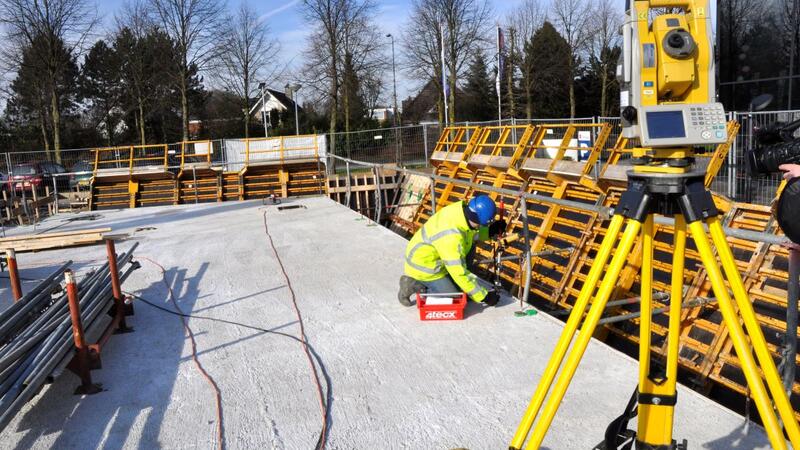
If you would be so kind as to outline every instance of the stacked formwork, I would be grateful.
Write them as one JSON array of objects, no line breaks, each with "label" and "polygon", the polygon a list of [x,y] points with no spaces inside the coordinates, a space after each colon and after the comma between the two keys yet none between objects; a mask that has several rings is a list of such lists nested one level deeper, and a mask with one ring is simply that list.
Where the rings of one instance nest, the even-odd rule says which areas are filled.
[{"label": "stacked formwork", "polygon": [[[624,157],[633,143],[620,136],[614,143],[608,142],[611,126],[606,124],[539,124],[526,127],[452,127],[445,129],[431,158],[436,174],[459,180],[455,182],[435,181],[433,192],[425,196],[411,223],[403,227],[412,233],[427,220],[432,211],[454,201],[467,200],[479,191],[461,183],[471,182],[584,203],[588,206],[615,206],[626,185],[626,171],[631,168]],[[609,220],[592,211],[527,200],[531,253],[531,293],[535,304],[555,311],[568,311],[574,303],[607,230]],[[687,242],[680,352],[680,366],[701,391],[720,386],[747,395],[747,385],[713,297],[708,279],[692,242]],[[779,246],[755,243],[729,237],[728,240],[774,358],[780,361],[781,341],[786,329],[787,251]],[[718,195],[714,199],[725,214],[724,223],[727,227],[779,233],[767,207],[733,203]],[[599,334],[627,346],[639,343],[638,301],[629,301],[608,309],[605,316],[628,315],[628,320],[610,321]],[[673,231],[671,227],[657,225],[655,238],[654,291],[669,293]],[[523,243],[517,241],[504,251],[514,257],[503,261],[500,270],[501,279],[513,293],[521,292],[524,280]],[[710,186],[726,157],[740,125],[731,121],[728,125],[728,140],[698,157],[698,166],[706,168],[705,186]],[[638,241],[621,275],[611,300],[638,298],[640,262]],[[588,129],[592,131],[593,140],[586,161],[575,161],[565,157],[572,150],[575,133]],[[667,314],[653,316],[653,351],[662,356],[666,355]],[[521,234],[523,223],[519,197],[504,199],[509,231]],[[796,411],[800,411],[800,384],[796,378],[791,399]],[[479,251],[485,259],[492,255],[493,246],[481,245]],[[542,136],[561,138],[560,145],[543,144]],[[669,300],[655,295],[654,308],[664,308]],[[598,161],[601,153],[609,155],[605,161]],[[497,194],[486,192],[499,201]]]},{"label": "stacked formwork", "polygon": [[176,177],[177,183],[174,200],[175,204],[214,202],[220,201],[222,194],[222,167],[213,163],[212,156],[214,152],[214,143],[208,139],[203,141],[188,141],[180,143],[180,168]]},{"label": "stacked formwork", "polygon": [[167,145],[139,145],[133,146],[99,148],[93,150],[95,156],[93,176],[91,186],[90,209],[97,209],[145,206],[171,204],[175,196],[176,185],[175,174],[168,169],[169,163]]},{"label": "stacked formwork", "polygon": [[[241,151],[235,154],[236,162],[226,163],[217,156],[225,153],[222,143],[210,141],[187,141],[171,145],[126,146],[94,149],[95,160],[91,189],[90,209],[96,209],[241,200],[271,197],[285,197],[325,193],[325,167],[321,160],[317,136],[294,136],[290,138],[281,137],[249,139],[234,141]],[[308,146],[287,142],[292,139],[309,141]]]}]

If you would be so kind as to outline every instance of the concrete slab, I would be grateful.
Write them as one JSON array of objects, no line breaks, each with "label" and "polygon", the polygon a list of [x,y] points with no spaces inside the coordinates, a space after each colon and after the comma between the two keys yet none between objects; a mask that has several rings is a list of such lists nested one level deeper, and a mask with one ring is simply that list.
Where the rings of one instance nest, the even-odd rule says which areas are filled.
[{"label": "concrete slab", "polygon": [[[395,299],[406,240],[323,197],[291,201],[307,208],[281,211],[256,201],[86,213],[49,219],[38,227],[64,230],[109,226],[142,243],[137,253],[143,265],[123,288],[171,309],[159,270],[145,258],[161,263],[183,311],[295,334],[298,326],[287,286],[265,237],[263,214],[295,290],[309,340],[323,360],[332,381],[331,427],[327,448],[496,449],[507,446],[561,330],[561,323],[544,314],[518,319],[508,298],[501,306],[484,310],[472,304],[463,322],[420,323],[416,310],[402,307]],[[190,346],[179,318],[140,303],[131,322],[137,332],[113,337],[103,355],[103,369],[93,374],[107,391],[84,399],[70,395],[78,378],[65,373],[31,402],[1,435],[0,448],[215,448],[216,416],[213,393],[192,362]],[[316,392],[301,345],[290,339],[200,319],[191,319],[201,363],[221,388],[226,448],[313,449],[322,422]],[[599,442],[607,424],[622,411],[636,383],[636,362],[601,343],[592,342],[544,443],[549,449],[587,449]],[[761,429],[753,426],[745,437],[742,417],[689,390],[680,388],[674,436],[687,439],[693,449],[769,448]],[[37,278],[68,257],[78,260],[82,271],[104,258],[101,246],[21,255],[22,277]],[[7,303],[9,283],[4,278],[0,297]],[[98,220],[62,222],[99,213]]]}]

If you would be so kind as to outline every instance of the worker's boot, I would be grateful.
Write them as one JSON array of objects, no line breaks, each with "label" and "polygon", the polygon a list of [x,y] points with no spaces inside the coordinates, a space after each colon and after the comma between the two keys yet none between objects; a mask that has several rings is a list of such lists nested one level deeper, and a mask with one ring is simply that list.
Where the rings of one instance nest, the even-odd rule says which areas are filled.
[{"label": "worker's boot", "polygon": [[418,281],[408,276],[404,275],[400,277],[398,299],[401,304],[408,307],[412,306],[415,303],[410,300],[410,297],[418,292],[423,292],[425,289],[424,285]]}]

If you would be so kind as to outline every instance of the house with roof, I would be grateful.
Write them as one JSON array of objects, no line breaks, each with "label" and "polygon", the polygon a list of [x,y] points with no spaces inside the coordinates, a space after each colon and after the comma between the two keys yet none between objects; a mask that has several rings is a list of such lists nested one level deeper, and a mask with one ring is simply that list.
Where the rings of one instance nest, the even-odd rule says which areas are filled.
[{"label": "house with roof", "polygon": [[[290,86],[286,92],[282,92],[268,88],[263,89],[263,96],[253,99],[253,106],[249,112],[251,118],[255,121],[261,122],[265,113],[267,115],[269,124],[275,118],[271,117],[273,111],[282,112],[288,110],[293,114],[295,108],[294,93]],[[302,107],[298,104],[297,106],[298,112],[302,111]]]}]

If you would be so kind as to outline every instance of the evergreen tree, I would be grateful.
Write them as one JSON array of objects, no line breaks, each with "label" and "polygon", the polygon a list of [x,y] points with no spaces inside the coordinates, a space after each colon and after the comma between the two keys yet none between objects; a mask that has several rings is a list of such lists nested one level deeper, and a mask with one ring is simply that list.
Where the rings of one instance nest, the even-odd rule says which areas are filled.
[{"label": "evergreen tree", "polygon": [[540,29],[536,31],[529,42],[525,45],[524,58],[528,59],[526,66],[533,69],[523,74],[526,83],[530,83],[533,103],[530,107],[533,116],[551,118],[567,117],[569,113],[570,50],[567,42],[549,22],[545,21]]},{"label": "evergreen tree", "polygon": [[[175,64],[174,60],[179,57],[175,49],[175,43],[164,33],[156,28],[150,28],[144,31],[136,32],[128,28],[122,28],[115,37],[112,48],[119,63],[119,82],[123,93],[120,101],[124,114],[124,120],[130,133],[125,137],[128,142],[137,142],[143,145],[149,142],[167,142],[181,139],[183,127],[182,118],[182,96],[170,73]],[[190,65],[187,72],[187,88],[185,92],[189,106],[195,111],[201,111],[207,95],[202,86],[202,80],[195,65]]]},{"label": "evergreen tree", "polygon": [[491,120],[495,118],[497,99],[493,81],[488,72],[485,56],[479,48],[474,54],[466,76],[466,82],[463,89],[462,98],[458,112],[460,120],[481,121]]},{"label": "evergreen tree", "polygon": [[[22,57],[20,67],[11,85],[11,97],[8,101],[6,112],[7,117],[14,128],[25,141],[20,145],[24,149],[45,149],[49,158],[60,162],[60,136],[61,116],[74,113],[77,97],[76,83],[78,76],[78,68],[75,57],[61,40],[55,40],[57,44],[50,58],[58,63],[50,65],[40,57],[43,48],[46,44],[46,39],[34,38],[33,45],[22,50]],[[58,117],[59,134],[53,124],[53,116]],[[58,67],[59,71],[48,75],[53,67]],[[55,156],[50,153],[51,145],[56,148]],[[37,129],[37,133],[32,133],[32,129]],[[38,138],[32,138],[38,133]]]},{"label": "evergreen tree", "polygon": [[84,61],[81,72],[80,89],[81,95],[88,103],[89,113],[93,128],[102,127],[107,146],[114,145],[117,126],[123,116],[119,108],[122,92],[120,84],[120,63],[117,53],[101,39],[90,50]]}]

